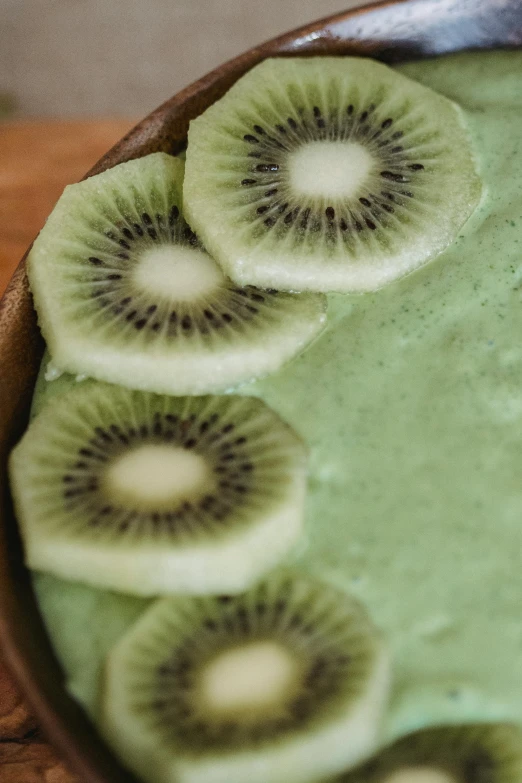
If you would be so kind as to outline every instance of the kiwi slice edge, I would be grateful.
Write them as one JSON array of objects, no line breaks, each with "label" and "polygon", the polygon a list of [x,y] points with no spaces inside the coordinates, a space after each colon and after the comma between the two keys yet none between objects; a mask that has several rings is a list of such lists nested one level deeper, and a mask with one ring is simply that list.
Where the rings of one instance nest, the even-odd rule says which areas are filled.
[{"label": "kiwi slice edge", "polygon": [[9,458],[11,485],[29,567],[50,571],[64,578],[141,595],[178,592],[209,593],[241,591],[284,558],[302,533],[307,459],[307,450],[296,433],[258,398],[227,395],[220,397],[168,397],[87,381],[46,402]]},{"label": "kiwi slice edge", "polygon": [[231,283],[208,254],[183,219],[181,185],[184,167],[181,161],[162,152],[129,161],[66,188],[29,253],[27,268],[39,323],[57,369],[135,388],[171,394],[200,394],[227,390],[236,385],[270,373],[299,353],[325,326],[326,299],[317,295],[298,296]]},{"label": "kiwi slice edge", "polygon": [[[350,292],[374,290],[426,263],[449,245],[478,203],[482,189],[462,110],[448,99],[373,60],[351,57],[271,58],[254,67],[220,99],[190,124],[183,203],[190,223],[225,270],[237,282],[295,290]],[[324,145],[326,158],[311,156],[317,167],[293,188],[290,164],[297,154],[315,145]],[[346,178],[350,180],[350,161],[355,150],[354,172],[364,165],[358,149],[369,152],[375,163],[347,195],[339,195],[339,170],[346,166]],[[329,169],[326,185],[317,197],[310,196],[312,178],[324,179],[323,167]],[[328,149],[339,147],[332,160]]]},{"label": "kiwi slice edge", "polygon": [[522,778],[522,728],[514,723],[502,722],[495,723],[486,722],[452,725],[442,725],[418,730],[402,737],[358,767],[335,779],[335,783],[405,783],[415,780],[448,783],[518,783]]},{"label": "kiwi slice edge", "polygon": [[[306,783],[340,771],[370,754],[376,747],[389,685],[388,658],[381,637],[358,602],[323,583],[298,573],[281,570],[240,596],[205,599],[160,599],[112,650],[107,663],[104,692],[104,733],[111,745],[144,780],[221,783],[238,783],[247,779],[255,783]],[[290,705],[278,697],[265,714],[266,704],[255,703],[260,691],[256,685],[267,659],[258,646],[246,649],[243,664],[227,671],[234,680],[230,690],[219,685],[212,708],[199,695],[209,684],[203,675],[207,664],[216,662],[220,677],[224,676],[219,653],[230,654],[228,643],[240,640],[263,642],[270,638],[305,662],[298,675],[305,688],[301,696],[285,689],[288,670],[268,655],[273,669],[265,681],[270,694],[273,684],[289,695]],[[227,711],[239,692],[240,705],[234,703],[235,714]],[[254,705],[240,701],[252,692]],[[251,665],[250,681],[243,676]],[[262,716],[256,724],[256,713],[261,709]],[[291,679],[296,669],[290,666]]]}]

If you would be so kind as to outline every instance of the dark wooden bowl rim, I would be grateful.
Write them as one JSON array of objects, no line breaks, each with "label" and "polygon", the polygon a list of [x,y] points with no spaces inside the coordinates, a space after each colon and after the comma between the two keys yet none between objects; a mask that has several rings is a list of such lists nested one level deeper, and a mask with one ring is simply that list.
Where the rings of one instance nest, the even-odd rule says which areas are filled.
[{"label": "dark wooden bowl rim", "polygon": [[[522,39],[522,0],[391,0],[330,17],[305,26],[252,49],[217,69],[177,94],[142,121],[99,161],[89,174],[98,173],[116,164],[154,151],[179,152],[184,146],[189,122],[223,94],[243,73],[268,56],[351,54],[375,57],[390,63],[462,50],[520,46]],[[62,671],[50,645],[23,562],[20,543],[9,496],[6,471],[7,455],[26,427],[31,396],[43,349],[25,275],[24,256],[0,304],[0,634],[6,661],[34,709],[46,733],[67,759],[72,769],[87,783],[131,783],[136,779],[120,766],[101,740],[81,709],[65,691]]]}]

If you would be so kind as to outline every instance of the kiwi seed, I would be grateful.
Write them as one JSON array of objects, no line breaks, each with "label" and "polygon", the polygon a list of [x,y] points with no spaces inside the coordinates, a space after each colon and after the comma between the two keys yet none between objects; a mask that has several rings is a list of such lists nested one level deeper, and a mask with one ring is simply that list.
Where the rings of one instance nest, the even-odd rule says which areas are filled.
[{"label": "kiwi seed", "polygon": [[371,291],[413,270],[443,250],[451,242],[480,199],[482,185],[475,169],[470,142],[459,110],[452,102],[375,61],[346,57],[270,59],[256,66],[190,125],[184,188],[184,206],[188,221],[229,276],[239,284],[273,286],[281,290],[338,291]]},{"label": "kiwi seed", "polygon": [[13,492],[24,535],[27,560],[33,568],[50,571],[63,577],[141,595],[181,592],[203,593],[236,592],[246,588],[285,556],[302,531],[307,449],[291,429],[258,398],[237,396],[171,398],[89,381],[48,402],[32,422],[10,460]]},{"label": "kiwi seed", "polygon": [[451,725],[425,729],[406,735],[358,768],[337,779],[337,783],[516,783],[522,780],[522,730],[517,726],[507,723],[481,723],[465,725]]},{"label": "kiwi seed", "polygon": [[147,780],[162,783],[169,781],[252,783],[301,783],[317,780],[357,762],[374,749],[388,687],[387,660],[380,637],[359,602],[308,576],[280,571],[242,595],[222,598],[173,598],[157,602],[109,655],[104,694],[104,722],[109,738],[128,764]]},{"label": "kiwi seed", "polygon": [[173,394],[192,394],[228,390],[231,386],[273,372],[306,346],[324,326],[326,303],[323,296],[311,295],[298,296],[236,284],[228,280],[184,220],[181,202],[181,188],[184,168],[182,161],[159,152],[118,166],[66,189],[33,247],[28,260],[28,273],[40,324],[56,368],[135,388]]}]

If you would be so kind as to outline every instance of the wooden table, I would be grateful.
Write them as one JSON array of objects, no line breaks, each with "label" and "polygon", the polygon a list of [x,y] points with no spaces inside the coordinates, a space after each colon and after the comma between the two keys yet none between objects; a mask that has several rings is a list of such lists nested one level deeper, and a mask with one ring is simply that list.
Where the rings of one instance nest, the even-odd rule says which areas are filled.
[{"label": "wooden table", "polygon": [[[103,120],[10,122],[0,123],[0,297],[3,292],[19,260],[43,223],[66,184],[76,181],[135,123],[130,120],[101,119]],[[59,760],[51,746],[43,738],[35,720],[0,660],[0,783],[80,783]]]}]

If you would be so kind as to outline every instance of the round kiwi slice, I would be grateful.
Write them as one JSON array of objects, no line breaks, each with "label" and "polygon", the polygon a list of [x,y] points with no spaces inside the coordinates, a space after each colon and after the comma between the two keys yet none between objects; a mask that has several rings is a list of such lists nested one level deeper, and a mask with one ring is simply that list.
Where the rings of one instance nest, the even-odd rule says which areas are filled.
[{"label": "round kiwi slice", "polygon": [[293,430],[257,398],[232,396],[182,398],[161,396],[92,381],[88,381],[49,401],[34,419],[10,458],[11,487],[23,536],[28,566],[69,579],[140,595],[237,592],[246,588],[284,558],[301,533],[306,479],[306,449]]},{"label": "round kiwi slice", "polygon": [[235,84],[226,95],[190,124],[183,203],[189,224],[199,233],[208,250],[237,284],[251,284],[287,290],[332,291],[371,291],[417,268],[449,245],[480,199],[481,188],[460,109],[450,101],[374,60],[346,57],[269,59],[257,66]]},{"label": "round kiwi slice", "polygon": [[388,689],[388,662],[380,636],[360,604],[349,596],[307,576],[282,571],[238,597],[163,599],[154,604],[109,654],[103,695],[104,729],[109,740],[126,764],[150,783],[305,783],[339,771],[367,756],[375,748]]},{"label": "round kiwi slice", "polygon": [[157,153],[123,164],[65,189],[28,257],[27,268],[39,321],[56,368],[140,389],[171,394],[195,394],[227,389],[231,386],[275,370],[302,349],[320,330],[325,322],[325,297],[307,295],[299,296],[238,286],[227,279],[188,227],[182,215],[181,198],[183,163],[169,155]]},{"label": "round kiwi slice", "polygon": [[445,726],[421,730],[405,736],[363,765],[338,779],[338,783],[519,783],[522,779],[522,730],[516,725],[505,723],[485,723],[455,726]]}]

